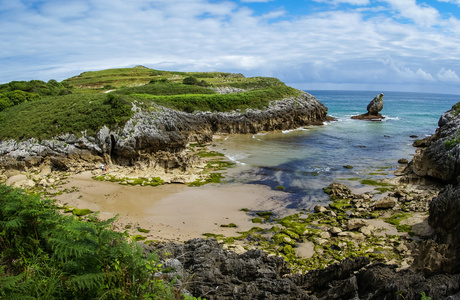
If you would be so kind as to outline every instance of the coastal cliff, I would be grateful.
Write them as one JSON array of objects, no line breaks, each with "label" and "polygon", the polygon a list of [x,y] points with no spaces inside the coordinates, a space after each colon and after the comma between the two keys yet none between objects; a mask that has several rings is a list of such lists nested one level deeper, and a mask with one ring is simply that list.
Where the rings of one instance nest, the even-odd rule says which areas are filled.
[{"label": "coastal cliff", "polygon": [[142,109],[134,103],[132,109],[134,113],[122,128],[109,129],[106,125],[94,135],[84,135],[79,137],[74,134],[64,134],[54,138],[40,141],[33,138],[23,141],[6,140],[0,142],[0,167],[4,169],[24,170],[45,165],[57,170],[80,171],[87,169],[94,169],[95,164],[116,164],[122,166],[149,167],[160,167],[166,169],[180,168],[184,170],[197,160],[184,151],[189,143],[202,143],[211,142],[214,134],[254,133],[265,131],[283,130],[296,128],[309,125],[318,125],[330,119],[327,115],[327,108],[312,95],[302,92],[298,96],[270,102],[266,109],[248,109],[243,112],[239,111],[225,112],[200,112],[188,113],[153,104],[146,109]]},{"label": "coastal cliff", "polygon": [[459,110],[460,106],[458,103],[450,110],[442,114],[438,123],[439,128],[437,129],[435,134],[420,141],[417,141],[415,145],[419,147],[416,154],[406,170],[406,174],[414,174],[420,177],[426,177],[448,183],[458,183],[460,172],[460,119]]}]

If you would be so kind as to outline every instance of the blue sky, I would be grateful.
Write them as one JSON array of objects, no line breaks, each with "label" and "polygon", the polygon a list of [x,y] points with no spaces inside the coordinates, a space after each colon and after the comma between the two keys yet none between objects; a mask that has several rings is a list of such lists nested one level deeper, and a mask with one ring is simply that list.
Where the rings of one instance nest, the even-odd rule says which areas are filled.
[{"label": "blue sky", "polygon": [[330,89],[431,92],[460,94],[460,0],[436,0],[426,1],[404,0],[235,0],[231,1],[203,0],[0,0],[0,82],[37,79],[46,81],[50,79],[62,80],[85,71],[142,65],[159,70],[240,72],[247,76],[274,76],[294,87],[307,90]]}]

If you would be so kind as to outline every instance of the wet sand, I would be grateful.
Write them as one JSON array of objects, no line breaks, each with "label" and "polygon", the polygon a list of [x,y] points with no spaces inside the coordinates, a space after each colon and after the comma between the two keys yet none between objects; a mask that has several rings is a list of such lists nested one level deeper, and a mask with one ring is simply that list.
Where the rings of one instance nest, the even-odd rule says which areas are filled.
[{"label": "wet sand", "polygon": [[[285,192],[272,190],[268,187],[261,185],[239,184],[212,184],[199,187],[191,187],[181,184],[169,184],[156,187],[146,186],[132,186],[109,182],[102,182],[91,179],[91,172],[86,172],[73,176],[63,188],[77,187],[78,192],[66,193],[55,197],[59,203],[78,208],[86,208],[100,212],[101,219],[106,219],[119,214],[118,220],[113,224],[116,230],[124,230],[126,225],[131,225],[130,234],[140,234],[135,227],[151,230],[148,234],[143,234],[150,240],[173,241],[185,241],[192,238],[203,237],[203,233],[223,234],[227,236],[237,235],[237,231],[247,231],[255,225],[250,221],[253,217],[240,209],[244,208],[257,211],[264,211],[269,210],[282,215],[291,214],[295,211],[285,209],[282,200],[285,196]],[[224,228],[219,226],[231,223],[237,224],[238,228]]]}]

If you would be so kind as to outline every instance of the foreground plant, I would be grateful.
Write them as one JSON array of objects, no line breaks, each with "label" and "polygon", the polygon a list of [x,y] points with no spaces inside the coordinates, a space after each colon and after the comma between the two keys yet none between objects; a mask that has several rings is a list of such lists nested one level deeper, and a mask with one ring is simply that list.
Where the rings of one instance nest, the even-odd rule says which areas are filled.
[{"label": "foreground plant", "polygon": [[161,271],[158,257],[154,254],[145,258],[139,246],[135,243],[128,243],[128,234],[112,231],[111,224],[115,218],[100,222],[96,214],[87,215],[81,220],[71,215],[62,215],[52,200],[42,198],[38,195],[29,195],[20,190],[0,185],[0,298],[11,299],[42,299],[47,298],[70,299],[131,299],[135,298],[152,299],[174,299],[180,297],[171,284],[167,283],[154,275]]}]

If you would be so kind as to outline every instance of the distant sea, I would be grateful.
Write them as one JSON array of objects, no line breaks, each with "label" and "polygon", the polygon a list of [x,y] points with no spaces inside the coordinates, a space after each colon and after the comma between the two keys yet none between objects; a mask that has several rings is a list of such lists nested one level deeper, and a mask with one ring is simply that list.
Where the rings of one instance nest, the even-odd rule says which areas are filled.
[{"label": "distant sea", "polygon": [[[317,203],[329,199],[322,189],[334,181],[357,188],[362,187],[359,180],[369,178],[374,179],[390,177],[399,165],[397,161],[401,158],[411,159],[416,150],[412,145],[413,141],[434,134],[441,114],[460,101],[459,95],[394,92],[384,92],[383,109],[380,113],[386,118],[380,122],[373,122],[349,119],[351,116],[366,113],[367,104],[381,92],[363,91],[306,91],[314,96],[328,108],[328,114],[338,119],[321,126],[313,126],[282,132],[248,135],[237,135],[228,137],[219,147],[221,151],[238,164],[237,169],[226,177],[227,181],[255,184],[265,184],[274,189],[281,189],[286,192],[284,200],[289,208],[310,208]],[[343,166],[352,166],[351,170]]]}]

